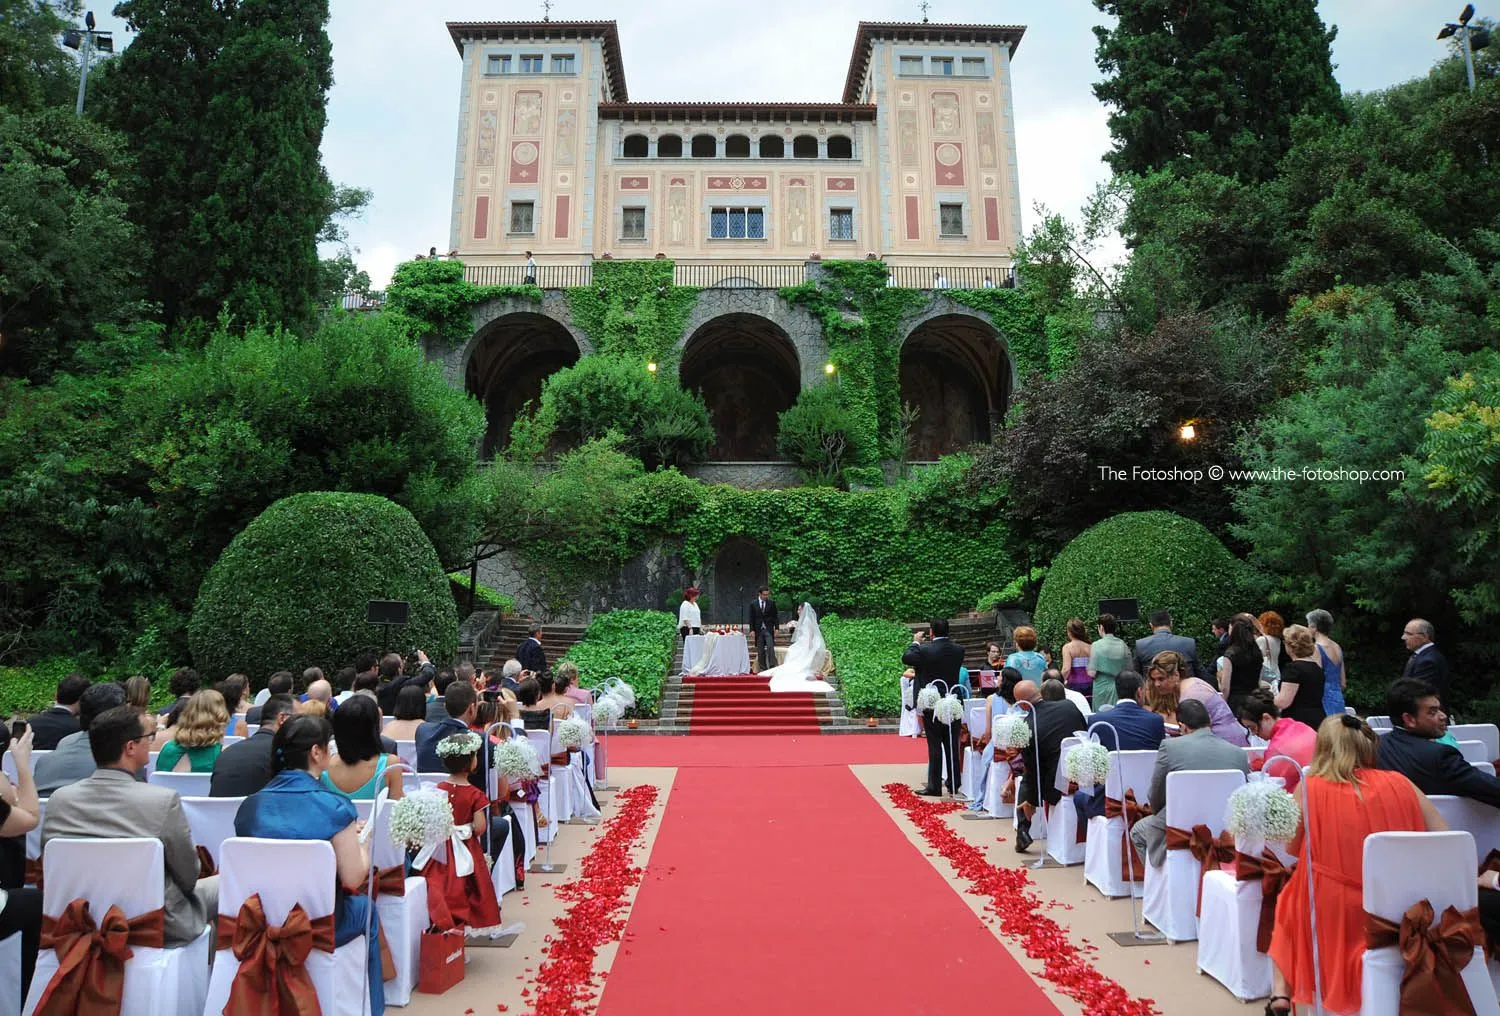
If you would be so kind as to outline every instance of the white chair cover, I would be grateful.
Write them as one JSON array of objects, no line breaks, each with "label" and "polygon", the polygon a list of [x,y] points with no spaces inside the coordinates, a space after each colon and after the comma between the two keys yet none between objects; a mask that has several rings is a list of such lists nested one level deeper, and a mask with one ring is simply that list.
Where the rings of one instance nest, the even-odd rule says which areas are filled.
[{"label": "white chair cover", "polygon": [[594,727],[593,718],[593,708],[592,704],[578,703],[575,702],[572,707],[575,716],[580,718],[589,725],[591,729]]},{"label": "white chair cover", "polygon": [[1367,725],[1374,729],[1392,729],[1391,717],[1382,715],[1383,716],[1370,716],[1366,718]]},{"label": "white chair cover", "polygon": [[548,818],[548,823],[537,831],[538,843],[550,843],[557,832],[559,823],[571,816],[571,781],[562,778],[547,761],[550,757],[552,746],[552,734],[545,730],[527,730],[526,735],[542,760],[544,765],[548,765],[548,777],[540,781],[540,796],[536,804],[539,814]]},{"label": "white chair cover", "polygon": [[1056,787],[1062,795],[1057,806],[1050,809],[1047,818],[1047,854],[1059,863],[1068,866],[1084,863],[1086,844],[1077,842],[1078,815],[1071,795],[1067,793],[1068,783],[1065,766],[1068,755],[1082,744],[1078,738],[1070,737],[1063,740],[1056,775]]},{"label": "white chair cover", "polygon": [[[261,839],[234,837],[223,844],[218,899],[218,913],[235,917],[248,896],[259,894],[269,924],[282,924],[294,904],[300,904],[312,920],[333,913],[337,878],[333,848],[328,842]],[[365,938],[362,934],[330,954],[314,949],[305,962],[324,1016],[369,1016],[369,995],[364,983],[367,958]],[[218,942],[204,1013],[223,1013],[239,963],[228,943]]]},{"label": "white chair cover", "polygon": [[569,752],[569,763],[563,778],[569,785],[569,807],[567,818],[584,818],[592,821],[601,817],[601,811],[594,806],[590,791],[585,751]]},{"label": "white chair cover", "polygon": [[[959,791],[971,801],[980,799],[987,782],[981,775],[988,764],[991,748],[988,744],[984,750],[968,747],[964,749]],[[982,737],[985,733],[986,704],[984,699],[972,699],[965,702],[965,724],[972,738]]]},{"label": "white chair cover", "polygon": [[[1211,870],[1204,878],[1197,958],[1198,972],[1211,976],[1238,998],[1246,1001],[1270,996],[1273,985],[1273,968],[1269,956],[1257,951],[1261,902],[1264,897],[1260,880],[1238,881],[1232,873]],[[1274,844],[1272,849],[1289,869],[1296,859]]]},{"label": "white chair cover", "polygon": [[[395,966],[395,977],[384,982],[386,1005],[404,1006],[408,1004],[420,975],[420,940],[429,923],[426,879],[420,875],[405,878],[405,896],[383,895],[377,896],[377,910]],[[369,843],[373,864],[378,870],[405,864],[405,854],[390,839],[388,825],[393,806],[382,791],[377,802],[356,802],[370,804],[374,827]]]},{"label": "white chair cover", "polygon": [[987,711],[987,703],[985,698],[976,698],[965,701],[965,723],[972,737],[983,737],[987,732],[985,728],[985,719]]},{"label": "white chair cover", "polygon": [[1007,762],[992,757],[989,767],[984,798],[984,810],[990,817],[1002,819],[1012,817],[1015,804],[1002,801],[1005,784],[1010,780],[1011,768]]},{"label": "white chair cover", "polygon": [[1478,762],[1472,763],[1473,767],[1479,769],[1488,775],[1492,776],[1496,775],[1495,768],[1491,762]]},{"label": "white chair cover", "polygon": [[[1129,885],[1121,868],[1121,841],[1124,834],[1124,819],[1099,816],[1089,819],[1084,866],[1085,879],[1104,895],[1112,898],[1141,893],[1141,884]],[[1150,783],[1155,763],[1156,751],[1135,751],[1111,752],[1110,771],[1106,781],[1106,795],[1120,800],[1127,789],[1133,791],[1138,802],[1143,805],[1148,802]]]},{"label": "white chair cover", "polygon": [[900,681],[901,693],[903,707],[901,711],[898,729],[898,736],[917,738],[920,734],[921,730],[919,713],[913,708],[905,708],[913,704],[913,679],[902,677]]},{"label": "white chair cover", "polygon": [[[72,899],[86,898],[96,921],[114,904],[129,918],[162,908],[164,900],[165,863],[162,843],[156,839],[83,839],[55,838],[48,842],[44,855],[43,914],[59,917]],[[202,934],[187,946],[165,949],[132,946],[133,957],[126,961],[121,1013],[155,1014],[159,1016],[198,1016],[202,1013],[208,978],[210,929],[206,926]],[[59,964],[55,951],[46,948],[39,953],[33,979],[22,1013],[32,1015]]]},{"label": "white chair cover", "polygon": [[[1390,832],[1373,834],[1365,839],[1363,858],[1363,904],[1365,911],[1399,924],[1407,908],[1426,898],[1439,916],[1450,905],[1462,911],[1477,907],[1476,852],[1473,838],[1464,831],[1441,832]],[[1400,1016],[1400,985],[1405,966],[1397,946],[1365,951],[1361,984],[1361,1016]],[[1483,949],[1478,949],[1461,974],[1477,1016],[1500,1016],[1494,987],[1485,964]]]},{"label": "white chair cover", "polygon": [[[1162,867],[1156,868],[1146,859],[1143,893],[1143,917],[1173,942],[1196,940],[1198,936],[1197,910],[1201,863],[1187,850],[1168,850]],[[1228,796],[1245,783],[1245,775],[1237,770],[1203,771],[1188,770],[1168,774],[1166,816],[1167,826],[1190,831],[1197,825],[1206,825],[1216,838],[1223,829]]]},{"label": "white chair cover", "polygon": [[1477,763],[1493,761],[1493,757],[1489,754],[1488,749],[1483,741],[1475,740],[1459,740],[1458,747],[1465,759],[1471,763]]},{"label": "white chair cover", "polygon": [[246,738],[254,736],[260,728],[260,724],[246,724]]},{"label": "white chair cover", "polygon": [[415,770],[417,754],[415,740],[395,740],[396,754],[402,761]]},{"label": "white chair cover", "polygon": [[206,848],[217,866],[220,860],[220,848],[224,841],[235,836],[235,817],[245,797],[182,797],[181,801],[192,835],[194,844]]},{"label": "white chair cover", "polygon": [[536,814],[532,804],[523,802],[512,802],[511,808],[520,822],[526,842],[525,862],[528,867],[537,854],[537,845]]},{"label": "white chair cover", "polygon": [[1500,727],[1494,724],[1459,724],[1449,726],[1448,731],[1458,742],[1471,741],[1480,741],[1484,743],[1486,756],[1482,761],[1492,761],[1500,757]]},{"label": "white chair cover", "polygon": [[21,936],[18,930],[0,941],[0,1016],[19,1016],[24,1001],[21,995]]},{"label": "white chair cover", "polygon": [[211,773],[190,773],[162,772],[152,769],[147,776],[148,783],[164,786],[177,791],[181,797],[210,797]]},{"label": "white chair cover", "polygon": [[[18,771],[13,754],[7,751],[0,759],[0,769],[12,783],[17,783]],[[31,766],[33,773],[40,759],[50,754],[50,750],[34,750],[32,753]]]},{"label": "white chair cover", "polygon": [[45,821],[45,815],[47,804],[47,798],[39,798],[38,823],[25,837],[25,855],[28,860],[36,860],[41,858],[42,854],[41,834]]},{"label": "white chair cover", "polygon": [[[450,778],[446,772],[418,772],[416,777],[422,789],[434,789],[439,784]],[[405,781],[403,777],[403,788],[405,788]]]},{"label": "white chair cover", "polygon": [[1428,798],[1452,830],[1466,831],[1474,838],[1477,854],[1480,859],[1486,858],[1491,850],[1500,849],[1500,809],[1472,799],[1446,795],[1432,795]]}]

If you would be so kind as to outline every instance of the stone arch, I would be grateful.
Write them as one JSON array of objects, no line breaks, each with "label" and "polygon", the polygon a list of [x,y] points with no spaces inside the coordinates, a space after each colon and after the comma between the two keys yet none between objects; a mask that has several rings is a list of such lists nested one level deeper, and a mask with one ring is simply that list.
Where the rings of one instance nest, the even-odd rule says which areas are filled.
[{"label": "stone arch", "polygon": [[708,601],[708,609],[704,611],[704,623],[723,624],[747,624],[747,608],[759,585],[769,583],[769,560],[767,551],[760,543],[742,535],[733,535],[724,541],[711,559],[704,562],[699,584]]},{"label": "stone arch", "polygon": [[801,388],[798,352],[784,330],[774,322],[757,314],[727,313],[706,322],[687,338],[678,368],[683,387],[702,393],[716,433],[710,457],[717,461],[769,461],[777,459],[776,442],[778,415],[791,407]]},{"label": "stone arch", "polygon": [[911,459],[918,461],[934,459],[975,442],[988,442],[1002,425],[1016,381],[1014,361],[1006,340],[986,315],[939,295],[922,311],[902,323],[899,363],[900,401],[913,404],[920,410],[912,435]]},{"label": "stone arch", "polygon": [[702,290],[675,346],[680,357],[690,339],[712,320],[731,314],[748,315],[766,319],[780,329],[795,349],[800,375],[800,389],[806,389],[824,382],[823,366],[828,361],[828,347],[819,320],[804,308],[787,304],[775,290],[743,285],[754,280],[734,278],[723,279],[716,287]]}]

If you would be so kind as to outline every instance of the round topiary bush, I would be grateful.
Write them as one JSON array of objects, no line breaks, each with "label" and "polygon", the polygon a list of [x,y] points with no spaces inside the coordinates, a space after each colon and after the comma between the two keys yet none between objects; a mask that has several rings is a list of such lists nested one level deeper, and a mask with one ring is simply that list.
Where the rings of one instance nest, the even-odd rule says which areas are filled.
[{"label": "round topiary bush", "polygon": [[1121,626],[1120,636],[1131,642],[1149,632],[1148,615],[1163,607],[1172,613],[1174,633],[1197,639],[1200,659],[1208,666],[1218,653],[1210,627],[1211,619],[1247,609],[1244,565],[1211,533],[1199,523],[1165,511],[1123,513],[1099,523],[1074,538],[1051,563],[1037,601],[1035,618],[1039,639],[1053,650],[1055,659],[1066,640],[1066,622],[1073,617],[1083,619],[1092,630],[1100,599],[1137,598],[1142,621]]},{"label": "round topiary bush", "polygon": [[421,648],[436,661],[450,660],[457,646],[458,617],[449,584],[431,542],[408,510],[380,496],[316,491],[283,498],[266,508],[225,549],[202,584],[189,624],[189,643],[196,668],[213,679],[242,671],[258,682],[277,669],[301,670],[315,664],[331,674],[363,650],[381,650],[385,630],[366,622],[368,600],[404,600],[410,603],[409,625],[391,631],[390,650]]}]

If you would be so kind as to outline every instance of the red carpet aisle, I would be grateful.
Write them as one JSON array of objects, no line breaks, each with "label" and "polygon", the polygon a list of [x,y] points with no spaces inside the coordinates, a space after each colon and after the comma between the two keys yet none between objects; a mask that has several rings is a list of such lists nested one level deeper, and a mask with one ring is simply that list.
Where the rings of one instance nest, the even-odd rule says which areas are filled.
[{"label": "red carpet aisle", "polygon": [[811,693],[771,693],[767,679],[754,674],[729,677],[685,676],[682,683],[693,688],[690,730],[692,734],[753,734],[818,733],[819,725]]},{"label": "red carpet aisle", "polygon": [[[769,766],[751,738],[708,742],[722,747],[706,765],[679,768],[651,861],[603,994],[599,1016],[882,1014],[949,1016],[968,1007],[962,999],[986,999],[1015,1014],[1056,1014],[1055,1007],[844,766],[815,749],[805,752],[824,764]],[[613,764],[639,764],[632,738],[616,738],[622,750]],[[868,740],[852,736],[777,740],[810,748],[818,742]],[[694,738],[659,738],[680,745]]]}]

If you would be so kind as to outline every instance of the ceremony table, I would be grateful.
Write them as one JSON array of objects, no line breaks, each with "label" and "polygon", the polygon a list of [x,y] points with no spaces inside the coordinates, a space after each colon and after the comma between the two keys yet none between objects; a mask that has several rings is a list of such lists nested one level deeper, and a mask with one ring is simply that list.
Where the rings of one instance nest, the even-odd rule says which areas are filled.
[{"label": "ceremony table", "polygon": [[683,673],[713,676],[727,676],[751,673],[747,639],[743,633],[716,634],[711,632],[703,635],[689,635],[684,639],[683,660]]}]

